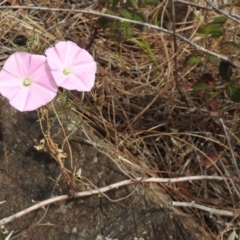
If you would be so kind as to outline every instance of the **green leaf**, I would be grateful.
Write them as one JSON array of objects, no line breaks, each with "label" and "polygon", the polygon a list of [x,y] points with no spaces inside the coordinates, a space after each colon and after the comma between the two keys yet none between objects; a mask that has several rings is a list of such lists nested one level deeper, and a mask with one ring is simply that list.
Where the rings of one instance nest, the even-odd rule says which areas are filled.
[{"label": "green leaf", "polygon": [[114,7],[116,7],[119,1],[120,0],[109,0],[110,4]]},{"label": "green leaf", "polygon": [[22,49],[24,48],[20,47],[11,40],[9,41],[10,43],[15,49],[21,51],[19,50],[24,51]]},{"label": "green leaf", "polygon": [[118,28],[121,30],[124,30],[126,28],[131,27],[131,24],[127,22],[121,22],[118,24]]},{"label": "green leaf", "polygon": [[130,23],[125,22],[121,22],[120,24],[119,22],[118,29],[120,30],[121,34],[124,39],[128,39],[132,37],[132,27]]},{"label": "green leaf", "polygon": [[140,9],[139,8],[138,5],[138,1],[134,0],[130,0],[132,7],[136,10]]},{"label": "green leaf", "polygon": [[201,62],[202,56],[191,55],[186,58],[186,63],[192,65],[193,65],[197,64]]},{"label": "green leaf", "polygon": [[144,3],[148,5],[152,5],[155,4],[158,0],[143,0],[143,4]]},{"label": "green leaf", "polygon": [[229,84],[228,84],[226,89],[227,93],[231,100],[236,102],[240,102],[240,84],[235,83],[231,83]]},{"label": "green leaf", "polygon": [[214,92],[210,93],[208,97],[209,99],[213,99],[217,97],[221,94],[222,94],[221,91],[212,91]]},{"label": "green leaf", "polygon": [[132,19],[132,15],[128,10],[124,9],[119,9],[119,11],[122,17],[123,17],[127,19]]},{"label": "green leaf", "polygon": [[157,16],[153,18],[153,24],[157,26],[160,26],[160,20],[158,20],[158,16]]},{"label": "green leaf", "polygon": [[144,16],[141,14],[137,13],[133,15],[133,20],[141,22],[145,21],[144,20]]},{"label": "green leaf", "polygon": [[203,81],[201,80],[197,82],[193,85],[193,89],[196,91],[202,91],[214,89],[215,86],[211,85],[209,85]]},{"label": "green leaf", "polygon": [[153,13],[152,20],[153,24],[155,25],[160,26],[161,16],[160,12],[160,8],[159,8]]},{"label": "green leaf", "polygon": [[198,32],[205,35],[206,36],[210,35],[214,38],[218,38],[222,36],[223,36],[223,32],[222,28],[220,24],[209,24],[205,26],[204,26],[200,28],[199,28]]},{"label": "green leaf", "polygon": [[137,40],[136,38],[131,38],[130,41],[136,44],[146,52],[150,58],[154,63],[155,64],[157,65],[157,60],[154,54],[151,49],[149,44],[146,40],[142,38],[141,40]]},{"label": "green leaf", "polygon": [[224,24],[226,22],[228,18],[224,16],[220,16],[222,17],[218,17],[214,19],[215,20],[210,23],[211,24]]},{"label": "green leaf", "polygon": [[219,66],[219,73],[223,81],[229,82],[231,80],[232,72],[231,64],[229,62],[222,60],[221,59]]},{"label": "green leaf", "polygon": [[116,13],[114,11],[110,10],[106,10],[105,13],[111,15],[116,15]]}]

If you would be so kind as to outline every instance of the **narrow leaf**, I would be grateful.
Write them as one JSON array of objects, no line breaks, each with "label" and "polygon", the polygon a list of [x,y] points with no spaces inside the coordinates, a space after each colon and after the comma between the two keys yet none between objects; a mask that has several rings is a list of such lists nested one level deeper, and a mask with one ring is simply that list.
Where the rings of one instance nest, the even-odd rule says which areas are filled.
[{"label": "narrow leaf", "polygon": [[210,93],[208,97],[210,98],[208,99],[213,99],[217,97],[221,94],[223,93],[220,91],[214,91]]},{"label": "narrow leaf", "polygon": [[226,89],[227,93],[231,100],[236,102],[240,102],[240,84],[235,83],[232,83],[228,84],[228,85]]},{"label": "narrow leaf", "polygon": [[144,20],[144,16],[138,13],[137,13],[133,15],[133,20],[141,22],[145,21]]},{"label": "narrow leaf", "polygon": [[222,60],[221,59],[219,66],[219,71],[220,77],[221,77],[223,81],[229,82],[231,80],[232,72],[231,64],[229,62]]},{"label": "narrow leaf", "polygon": [[194,65],[200,63],[202,59],[202,56],[191,55],[186,58],[186,63],[190,65]]},{"label": "narrow leaf", "polygon": [[132,15],[128,10],[124,9],[119,9],[119,11],[122,17],[123,17],[127,19],[132,19]]},{"label": "narrow leaf", "polygon": [[222,36],[223,35],[223,31],[221,25],[219,24],[209,24],[205,26],[204,26],[200,28],[199,28],[198,32],[205,35],[206,36],[210,35],[214,38],[218,38]]},{"label": "narrow leaf", "polygon": [[110,4],[114,7],[116,7],[119,1],[120,0],[109,0]]},{"label": "narrow leaf", "polygon": [[139,1],[131,0],[130,0],[132,7],[136,10],[140,9],[139,8],[137,2]]},{"label": "narrow leaf", "polygon": [[224,24],[227,20],[228,18],[224,16],[221,16],[216,18],[209,24]]},{"label": "narrow leaf", "polygon": [[201,91],[214,89],[214,86],[213,85],[209,85],[203,81],[201,80],[197,82],[193,85],[193,89],[196,91]]},{"label": "narrow leaf", "polygon": [[144,3],[148,5],[152,5],[155,4],[158,0],[143,0],[143,4]]},{"label": "narrow leaf", "polygon": [[157,60],[154,54],[151,49],[149,44],[146,40],[142,39],[143,40],[137,40],[136,38],[132,38],[130,39],[131,41],[132,42],[136,44],[140,47],[147,53],[150,58],[154,63],[155,64],[157,64]]}]

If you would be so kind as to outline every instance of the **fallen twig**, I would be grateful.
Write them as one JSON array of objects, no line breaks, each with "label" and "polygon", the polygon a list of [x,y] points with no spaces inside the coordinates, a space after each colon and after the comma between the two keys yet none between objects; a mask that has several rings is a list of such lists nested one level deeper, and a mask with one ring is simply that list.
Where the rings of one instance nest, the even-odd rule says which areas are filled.
[{"label": "fallen twig", "polygon": [[[118,188],[124,186],[136,183],[166,183],[171,184],[171,183],[188,181],[203,180],[216,180],[221,181],[226,180],[226,178],[218,176],[188,176],[190,177],[168,178],[149,178],[145,179],[141,178],[137,178],[134,180],[126,180],[116,183],[112,184],[108,186],[97,189],[95,189],[87,191],[79,192],[74,195],[75,198],[78,198],[106,192],[110,191],[110,190]],[[40,202],[26,209],[14,214],[11,216],[4,218],[0,220],[0,226],[1,226],[25,215],[33,211],[44,207],[53,203],[70,199],[72,199],[72,197],[68,195],[63,195],[55,197]]]},{"label": "fallen twig", "polygon": [[231,211],[221,210],[208,207],[198,204],[197,204],[194,202],[186,203],[188,202],[178,202],[172,201],[168,203],[170,204],[168,205],[174,206],[185,207],[189,207],[193,208],[192,207],[203,210],[203,211],[207,211],[208,212],[212,215],[214,214],[218,215],[231,217],[235,216],[235,213]]},{"label": "fallen twig", "polygon": [[150,29],[150,28],[155,29],[168,34],[175,36],[185,42],[192,46],[196,49],[202,52],[216,57],[220,59],[228,62],[232,64],[235,68],[240,68],[240,67],[237,62],[230,60],[227,56],[208,50],[205,48],[199,45],[192,42],[192,41],[177,33],[174,34],[174,32],[164,28],[151,24],[137,21],[120,17],[113,15],[103,13],[89,9],[89,10],[73,9],[74,7],[68,9],[60,8],[56,8],[40,7],[16,6],[0,6],[0,10],[3,9],[20,9],[18,8],[25,9],[29,9],[51,11],[58,11],[67,12],[71,11],[80,13],[91,14],[97,16],[104,17],[121,21],[122,22],[126,22],[139,25],[144,26]]}]

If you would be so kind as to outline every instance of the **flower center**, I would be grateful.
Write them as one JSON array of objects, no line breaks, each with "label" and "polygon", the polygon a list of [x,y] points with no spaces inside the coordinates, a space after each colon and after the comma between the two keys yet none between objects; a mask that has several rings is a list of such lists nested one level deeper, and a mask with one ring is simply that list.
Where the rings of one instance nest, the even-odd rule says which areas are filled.
[{"label": "flower center", "polygon": [[25,87],[29,87],[30,86],[32,82],[29,78],[25,78],[23,81],[23,86]]},{"label": "flower center", "polygon": [[63,74],[66,76],[70,75],[71,73],[70,69],[68,68],[64,68],[63,70]]}]

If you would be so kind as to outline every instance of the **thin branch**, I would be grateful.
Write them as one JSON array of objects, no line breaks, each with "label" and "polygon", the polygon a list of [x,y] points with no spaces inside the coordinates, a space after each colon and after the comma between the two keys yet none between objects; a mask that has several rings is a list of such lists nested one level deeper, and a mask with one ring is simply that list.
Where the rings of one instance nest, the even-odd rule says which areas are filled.
[{"label": "thin branch", "polygon": [[169,202],[169,205],[173,206],[186,207],[195,208],[205,211],[209,212],[212,216],[213,214],[218,215],[230,217],[234,217],[236,213],[231,211],[221,210],[208,207],[198,204],[197,204],[194,202],[189,203],[185,202],[178,202],[173,201]]},{"label": "thin branch", "polygon": [[175,2],[182,3],[182,4],[186,4],[186,5],[195,7],[207,10],[212,11],[214,10],[222,14],[223,15],[228,17],[234,21],[238,22],[239,24],[239,22],[236,18],[240,19],[240,16],[236,14],[230,12],[224,11],[216,7],[210,2],[207,0],[205,1],[212,7],[205,6],[192,2],[190,2],[182,0],[175,0]]},{"label": "thin branch", "polygon": [[224,123],[222,118],[219,119],[222,125],[224,132],[225,135],[227,140],[228,144],[231,154],[232,159],[232,163],[236,170],[237,171],[238,179],[240,179],[240,173],[238,167],[237,162],[235,158],[234,154],[230,141],[229,136],[228,134],[226,125]]},{"label": "thin branch", "polygon": [[[126,22],[139,25],[158,30],[171,35],[174,35],[174,33],[171,31],[164,28],[147,23],[145,23],[137,21],[116,16],[107,14],[92,10],[88,10],[74,9],[74,12],[89,14],[91,14],[97,16],[104,17],[121,21],[122,22]],[[205,49],[205,48],[194,43],[188,39],[177,33],[176,34],[175,32],[175,36],[202,52],[216,57],[222,60],[226,61],[230,63],[237,68],[240,68],[240,66],[236,63],[238,62],[234,62],[227,57],[221,54]],[[56,11],[63,11],[67,12],[71,10],[72,9],[57,8],[37,7],[17,6],[0,6],[0,10],[3,9],[26,9],[35,10]]]},{"label": "thin branch", "polygon": [[[230,150],[232,163],[237,172],[238,178],[239,180],[240,176],[239,169],[234,154],[230,141],[227,131],[227,128],[224,123],[221,117],[220,119],[219,119],[221,123],[227,140],[228,144]],[[237,195],[239,199],[240,202],[240,194],[233,180],[232,179],[231,177],[230,180],[230,181],[234,190]],[[221,161],[222,165],[223,169],[224,169],[225,175],[230,177],[230,173],[229,175],[227,168],[226,169],[224,165]]]},{"label": "thin branch", "polygon": [[209,0],[205,0],[215,11],[221,14],[234,21],[238,23],[240,23],[240,21],[234,17],[229,13],[225,13],[227,12],[221,10],[215,6],[214,7],[214,3],[213,5]]},{"label": "thin branch", "polygon": [[64,141],[66,141],[68,147],[70,158],[70,162],[71,170],[72,172],[74,168],[73,165],[73,161],[72,150],[70,144],[68,140],[68,137],[61,121],[59,118],[58,114],[52,101],[51,106],[52,104],[52,109],[55,115],[60,126],[64,137]]},{"label": "thin branch", "polygon": [[13,238],[10,238],[14,232],[13,229],[9,234],[4,240],[8,240]]},{"label": "thin branch", "polygon": [[195,7],[204,9],[212,11],[210,10],[214,10],[210,7],[208,7],[192,2],[190,2],[182,0],[176,0],[174,1],[180,3]]},{"label": "thin branch", "polygon": [[[190,177],[168,178],[149,178],[147,179],[137,178],[134,180],[126,180],[116,183],[110,185],[105,187],[100,188],[87,191],[79,192],[74,195],[75,198],[86,197],[84,196],[89,196],[110,191],[110,190],[118,188],[124,186],[137,183],[166,183],[171,184],[171,183],[188,181],[203,180],[216,180],[221,181],[226,180],[226,178],[217,176],[188,176]],[[39,202],[34,205],[11,216],[4,218],[0,220],[0,226],[4,225],[31,212],[44,207],[53,203],[70,199],[72,199],[72,196],[66,195],[63,195],[55,197]]]},{"label": "thin branch", "polygon": [[[178,48],[176,36],[176,28],[175,13],[175,9],[174,0],[171,0],[171,9],[172,15],[171,13],[172,20],[172,24],[173,38],[174,54],[174,62],[175,68],[174,75],[176,87],[182,98],[185,99],[185,98],[180,88],[179,89],[178,78],[178,63],[177,56]],[[185,101],[188,107],[189,107],[187,101]]]},{"label": "thin branch", "polygon": [[74,10],[75,6],[76,5],[72,5],[72,7],[63,20],[60,21],[48,28],[43,32],[42,31],[41,35],[45,34],[45,33],[59,25],[64,24],[70,16]]}]

